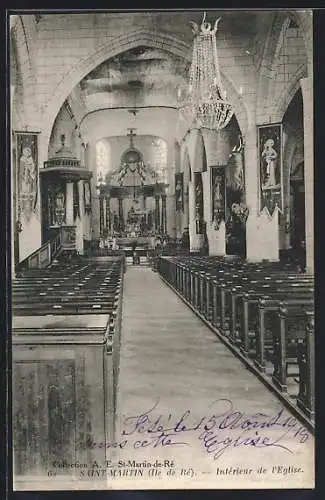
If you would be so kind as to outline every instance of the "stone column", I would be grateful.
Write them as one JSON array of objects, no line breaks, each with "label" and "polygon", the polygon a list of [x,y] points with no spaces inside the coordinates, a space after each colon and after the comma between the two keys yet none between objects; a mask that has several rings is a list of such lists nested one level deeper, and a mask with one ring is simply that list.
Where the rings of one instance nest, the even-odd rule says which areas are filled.
[{"label": "stone column", "polygon": [[73,208],[73,183],[71,182],[67,182],[66,185],[66,225],[70,226],[74,225]]},{"label": "stone column", "polygon": [[184,191],[184,205],[183,222],[181,230],[181,234],[185,228],[189,228],[189,191],[187,186],[187,190]]},{"label": "stone column", "polygon": [[121,198],[118,199],[119,215],[119,226],[121,231],[125,230],[124,229],[124,222],[123,205],[123,199]]},{"label": "stone column", "polygon": [[162,195],[161,197],[162,205],[162,210],[161,223],[162,231],[165,235],[167,232],[167,220],[166,201],[166,195]]},{"label": "stone column", "polygon": [[111,222],[110,205],[110,197],[106,197],[106,227],[108,227],[109,232],[111,229]]},{"label": "stone column", "polygon": [[190,247],[190,251],[195,252],[199,251],[203,245],[203,235],[197,234],[196,229],[196,218],[195,195],[195,190],[193,182],[189,182],[189,225]]},{"label": "stone column", "polygon": [[314,166],[313,121],[314,117],[313,102],[313,82],[312,77],[300,79],[303,101],[304,131],[304,162],[305,196],[305,234],[306,256],[306,271],[313,273],[314,271]]},{"label": "stone column", "polygon": [[101,194],[99,197],[99,222],[100,234],[101,236],[103,231],[104,225],[104,207],[103,198]]},{"label": "stone column", "polygon": [[[13,165],[14,167],[14,160],[13,156],[14,150],[13,146],[11,146],[11,275],[13,280],[15,276],[15,246],[16,234],[15,236],[17,218],[16,213],[17,201],[14,207],[14,193],[15,195],[15,200],[17,200],[17,189],[15,175]],[[13,99],[15,90],[15,86],[11,84],[11,91],[10,95],[11,99],[11,117],[12,115],[13,103]],[[13,135],[11,135],[12,140],[14,140]],[[16,167],[17,170],[17,164]]]},{"label": "stone column", "polygon": [[78,236],[76,240],[76,248],[79,254],[82,255],[84,254],[84,219],[85,215],[84,196],[84,187],[83,182],[81,179],[78,183],[79,208],[79,214],[80,212],[78,227]]},{"label": "stone column", "polygon": [[167,167],[168,177],[167,181],[168,185],[168,189],[166,193],[166,228],[165,232],[169,235],[174,238],[176,237],[177,217],[175,209],[175,199],[174,195],[175,191],[175,173],[179,167],[179,159],[177,159],[178,163],[176,168],[176,145],[174,140],[170,140],[168,143],[167,158]]},{"label": "stone column", "polygon": [[104,195],[102,200],[103,202],[103,228],[106,228],[107,226],[106,208],[106,198]]}]

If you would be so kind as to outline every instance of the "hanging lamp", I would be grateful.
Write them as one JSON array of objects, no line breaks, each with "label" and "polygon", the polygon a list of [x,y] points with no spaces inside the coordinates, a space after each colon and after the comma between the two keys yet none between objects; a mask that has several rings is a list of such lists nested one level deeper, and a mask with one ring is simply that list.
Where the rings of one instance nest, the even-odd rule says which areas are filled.
[{"label": "hanging lamp", "polygon": [[214,28],[211,30],[211,24],[205,22],[206,16],[205,11],[200,28],[196,22],[191,22],[192,28],[194,35],[192,61],[190,69],[189,82],[188,88],[185,94],[180,91],[178,96],[180,102],[179,111],[188,124],[190,128],[206,128],[214,130],[219,130],[225,127],[229,122],[233,114],[233,108],[227,97],[227,94],[222,84],[220,73],[216,43],[216,33],[220,17],[215,21]]}]

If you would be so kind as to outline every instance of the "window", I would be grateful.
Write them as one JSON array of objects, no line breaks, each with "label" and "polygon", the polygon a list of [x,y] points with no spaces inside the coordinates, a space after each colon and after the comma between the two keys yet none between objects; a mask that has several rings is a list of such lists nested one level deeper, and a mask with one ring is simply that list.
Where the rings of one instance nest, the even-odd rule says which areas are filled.
[{"label": "window", "polygon": [[108,143],[101,141],[96,142],[96,159],[97,179],[97,183],[104,182],[107,175],[111,168],[110,147]]},{"label": "window", "polygon": [[153,166],[161,182],[167,183],[167,144],[163,139],[157,138],[153,141],[154,155],[154,164]]}]

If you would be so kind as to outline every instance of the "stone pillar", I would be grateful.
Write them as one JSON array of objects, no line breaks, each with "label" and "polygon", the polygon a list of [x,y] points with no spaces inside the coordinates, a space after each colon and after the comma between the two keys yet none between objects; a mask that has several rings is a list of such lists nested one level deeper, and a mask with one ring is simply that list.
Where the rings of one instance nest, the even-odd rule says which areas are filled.
[{"label": "stone pillar", "polygon": [[66,225],[74,225],[73,208],[73,183],[71,182],[67,182],[66,185]]},{"label": "stone pillar", "polygon": [[181,230],[181,234],[185,228],[189,228],[189,193],[188,186],[186,191],[184,191],[184,207],[183,222]]},{"label": "stone pillar", "polygon": [[124,222],[123,205],[123,199],[121,198],[118,199],[119,215],[119,227],[122,232],[124,229]]},{"label": "stone pillar", "polygon": [[81,179],[78,183],[79,208],[80,215],[79,219],[78,228],[78,236],[76,240],[76,248],[79,254],[82,255],[84,254],[84,220],[85,216],[84,195],[84,184],[82,180]]},{"label": "stone pillar", "polygon": [[195,193],[194,184],[191,180],[189,183],[189,189],[188,193],[189,195],[189,226],[190,248],[190,252],[197,252],[202,248],[203,244],[203,235],[197,234],[196,229],[196,216],[195,197]]},{"label": "stone pillar", "polygon": [[304,165],[305,199],[305,234],[306,256],[306,271],[313,273],[314,271],[314,166],[313,121],[314,117],[313,102],[313,82],[312,77],[300,79],[303,101],[304,131]]},{"label": "stone pillar", "polygon": [[161,196],[157,195],[155,197],[155,230],[158,231],[159,231],[160,227],[160,197]]},{"label": "stone pillar", "polygon": [[161,197],[162,203],[162,221],[161,225],[162,227],[162,231],[165,235],[167,232],[167,219],[166,200],[166,195],[162,195]]},{"label": "stone pillar", "polygon": [[103,202],[103,228],[106,228],[107,227],[107,223],[106,208],[106,198],[104,195],[102,200]]},{"label": "stone pillar", "polygon": [[103,198],[100,194],[99,199],[99,222],[100,234],[101,236],[103,231],[104,225],[104,207]]},{"label": "stone pillar", "polygon": [[111,230],[111,221],[110,204],[110,197],[106,197],[106,227],[107,227],[110,232]]},{"label": "stone pillar", "polygon": [[[168,141],[167,158],[167,164],[168,180],[167,178],[168,188],[166,202],[166,228],[165,232],[169,235],[174,238],[176,237],[177,220],[177,216],[175,208],[175,199],[174,195],[175,191],[175,173],[179,167],[179,158],[175,156],[180,153],[176,151],[176,144],[174,140]],[[176,161],[178,163],[176,168]]]}]

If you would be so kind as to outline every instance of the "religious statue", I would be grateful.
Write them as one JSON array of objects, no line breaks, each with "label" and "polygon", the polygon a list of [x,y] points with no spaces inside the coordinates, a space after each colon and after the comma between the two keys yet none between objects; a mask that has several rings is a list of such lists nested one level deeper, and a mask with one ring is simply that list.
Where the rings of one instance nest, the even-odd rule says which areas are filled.
[{"label": "religious statue", "polygon": [[214,210],[213,215],[213,219],[218,230],[220,223],[224,216],[223,203],[224,198],[223,196],[221,182],[222,184],[222,176],[218,175],[215,176],[213,191],[213,208]]},{"label": "religious statue", "polygon": [[277,159],[278,155],[274,148],[274,139],[268,139],[264,144],[264,149],[262,152],[261,156],[265,163],[264,173],[263,186],[264,188],[269,187],[276,186],[277,182],[276,181],[276,167]]}]

